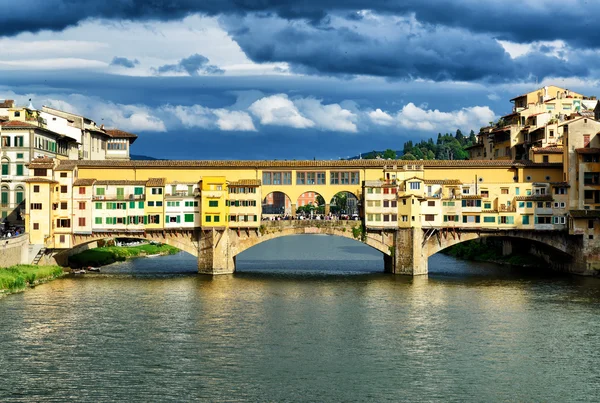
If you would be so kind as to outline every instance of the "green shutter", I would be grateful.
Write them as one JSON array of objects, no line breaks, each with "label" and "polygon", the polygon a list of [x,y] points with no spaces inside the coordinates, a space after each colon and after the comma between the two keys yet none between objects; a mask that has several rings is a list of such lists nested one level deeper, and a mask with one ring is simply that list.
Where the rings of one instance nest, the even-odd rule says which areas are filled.
[{"label": "green shutter", "polygon": [[137,195],[142,195],[143,193],[143,188],[141,187],[136,187],[134,190],[134,194]]},{"label": "green shutter", "polygon": [[166,223],[169,223],[170,221],[170,216],[167,215],[166,218]]},{"label": "green shutter", "polygon": [[95,224],[102,224],[102,218],[100,217],[96,217],[95,220]]},{"label": "green shutter", "polygon": [[17,164],[16,169],[17,175],[22,176],[23,174],[23,165],[21,164]]},{"label": "green shutter", "polygon": [[176,218],[176,222],[179,223],[180,223],[180,216],[179,214]]},{"label": "green shutter", "polygon": [[135,209],[135,203],[134,201],[130,201],[129,204],[129,208],[131,209]]}]

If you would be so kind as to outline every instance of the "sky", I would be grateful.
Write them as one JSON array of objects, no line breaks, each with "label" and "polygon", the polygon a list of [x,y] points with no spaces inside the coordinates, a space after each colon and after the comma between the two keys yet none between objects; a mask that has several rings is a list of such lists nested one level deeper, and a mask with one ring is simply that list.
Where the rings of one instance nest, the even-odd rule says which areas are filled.
[{"label": "sky", "polygon": [[20,104],[46,105],[86,116],[107,127],[116,127],[139,135],[131,153],[169,159],[338,159],[373,150],[401,149],[407,140],[418,141],[459,129],[468,134],[511,111],[510,98],[552,83],[587,95],[600,95],[600,33],[593,24],[600,13],[600,2],[577,0],[303,0],[24,0],[5,4],[0,15],[0,99],[15,99]]}]

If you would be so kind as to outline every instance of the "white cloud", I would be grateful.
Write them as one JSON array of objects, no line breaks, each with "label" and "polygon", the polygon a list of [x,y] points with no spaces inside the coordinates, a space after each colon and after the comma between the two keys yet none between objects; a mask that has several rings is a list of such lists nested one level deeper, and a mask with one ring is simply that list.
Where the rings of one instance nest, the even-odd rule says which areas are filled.
[{"label": "white cloud", "polygon": [[226,131],[257,131],[253,123],[252,119],[248,113],[243,111],[230,111],[226,109],[217,109],[213,111],[218,118],[216,123],[219,129]]},{"label": "white cloud", "polygon": [[390,126],[394,124],[394,119],[392,116],[378,108],[378,109],[375,110],[367,113],[372,122],[377,125],[386,126]]},{"label": "white cloud", "polygon": [[482,107],[478,106],[465,108],[457,111],[447,112],[442,112],[438,110],[426,110],[418,107],[412,103],[408,103],[398,113],[396,117],[400,126],[405,128],[430,131],[436,131],[455,130],[461,128],[477,128],[487,124],[495,118],[494,112],[488,107]]},{"label": "white cloud", "polygon": [[191,128],[197,127],[202,128],[208,128],[214,125],[214,117],[211,109],[200,105],[185,106],[179,105],[176,106],[168,105],[159,109],[159,112],[165,112],[169,114],[182,124],[184,127]]},{"label": "white cloud", "polygon": [[444,112],[438,110],[424,109],[415,105],[414,103],[408,103],[399,111],[393,116],[379,109],[369,112],[368,116],[374,124],[382,126],[389,126],[396,125],[403,128],[435,132],[441,132],[449,130],[478,128],[487,124],[496,118],[494,112],[488,107],[475,106],[461,109],[456,111]]},{"label": "white cloud", "polygon": [[314,127],[315,123],[301,115],[294,103],[284,94],[277,94],[257,100],[248,108],[250,112],[260,119],[261,124],[266,125],[272,125],[287,126],[295,128],[307,128]]},{"label": "white cloud", "polygon": [[317,128],[328,131],[351,132],[357,132],[357,127],[355,123],[357,119],[357,115],[347,109],[342,108],[339,104],[335,104],[323,105],[320,100],[309,98],[295,100],[294,103],[305,116],[314,122]]}]

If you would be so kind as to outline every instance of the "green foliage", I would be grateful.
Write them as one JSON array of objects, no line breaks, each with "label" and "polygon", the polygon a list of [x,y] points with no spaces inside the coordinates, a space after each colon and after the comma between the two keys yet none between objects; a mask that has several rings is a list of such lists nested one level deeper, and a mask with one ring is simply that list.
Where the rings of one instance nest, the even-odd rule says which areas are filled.
[{"label": "green foliage", "polygon": [[129,258],[136,257],[143,255],[162,254],[175,254],[180,250],[167,244],[145,244],[132,247],[127,247],[107,246],[88,250],[73,256],[69,257],[69,264],[74,267],[97,266],[101,266],[113,263],[117,261],[123,261]]},{"label": "green foliage", "polygon": [[388,148],[384,151],[383,156],[382,158],[387,159],[396,159],[397,157],[396,151],[393,150]]},{"label": "green foliage", "polygon": [[266,226],[262,224],[259,226],[259,230],[260,234],[264,236],[266,232]]},{"label": "green foliage", "polygon": [[54,279],[63,275],[63,269],[58,266],[47,266],[25,265],[17,265],[6,268],[0,268],[0,290],[17,291],[32,285],[39,281]]},{"label": "green foliage", "polygon": [[366,240],[366,229],[363,225],[359,225],[357,226],[352,228],[352,233],[354,238],[363,242]]},{"label": "green foliage", "polygon": [[435,143],[431,137],[428,141],[423,140],[415,144],[411,141],[404,142],[403,155],[400,159],[407,160],[432,160],[436,159],[455,160],[463,160],[468,158],[468,153],[464,148],[473,144],[476,140],[475,134],[472,130],[468,137],[464,136],[459,129],[454,136],[448,133],[443,135],[439,132]]}]

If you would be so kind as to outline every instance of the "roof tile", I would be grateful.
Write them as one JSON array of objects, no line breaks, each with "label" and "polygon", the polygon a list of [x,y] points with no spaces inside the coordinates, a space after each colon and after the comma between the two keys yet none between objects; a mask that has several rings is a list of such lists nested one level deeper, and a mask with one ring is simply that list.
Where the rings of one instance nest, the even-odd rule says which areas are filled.
[{"label": "roof tile", "polygon": [[78,179],[74,181],[73,186],[92,186],[96,181],[96,179]]}]

